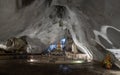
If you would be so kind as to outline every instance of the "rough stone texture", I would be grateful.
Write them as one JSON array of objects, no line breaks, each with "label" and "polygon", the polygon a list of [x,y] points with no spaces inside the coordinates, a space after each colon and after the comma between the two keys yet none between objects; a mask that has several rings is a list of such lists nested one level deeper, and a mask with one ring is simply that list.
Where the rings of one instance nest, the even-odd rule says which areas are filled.
[{"label": "rough stone texture", "polygon": [[[79,26],[81,28],[80,30],[82,31],[76,31],[76,34],[78,34],[79,32],[83,32],[83,36],[80,37],[80,35],[77,35],[79,37],[78,39],[80,40],[80,43],[82,41],[83,43],[85,43],[85,45],[88,45],[89,48],[89,43],[86,44],[86,41],[89,42],[92,44],[94,43],[92,39],[94,39],[94,34],[93,34],[93,30],[100,30],[100,27],[104,25],[111,25],[111,26],[114,26],[118,28],[120,28],[119,22],[120,23],[119,18],[120,18],[120,16],[119,16],[119,7],[120,7],[119,3],[120,1],[119,0],[37,0],[32,3],[31,5],[29,5],[21,9],[19,9],[19,11],[15,12],[15,2],[13,2],[12,1],[7,6],[4,6],[4,5],[0,6],[1,8],[0,8],[2,12],[2,9],[6,9],[7,11],[16,13],[12,17],[6,18],[4,19],[4,17],[0,17],[1,21],[0,21],[0,36],[2,36],[0,38],[1,41],[8,39],[9,37],[12,37],[12,36],[20,36],[20,35],[26,34],[26,35],[29,34],[29,32],[33,32],[34,33],[35,30],[37,30],[37,33],[35,32],[35,34],[37,34],[37,39],[39,38],[40,39],[40,37],[42,37],[42,39],[45,37],[45,38],[47,38],[47,36],[45,36],[45,35],[48,35],[48,34],[46,34],[44,35],[44,37],[42,37],[42,33],[40,33],[45,30],[45,34],[47,32],[49,33],[47,28],[52,28],[52,25],[57,25],[53,23],[59,22],[59,20],[57,20],[58,18],[56,18],[56,15],[57,15],[55,10],[54,10],[55,5],[60,5],[60,6],[64,6],[66,8],[67,12],[70,12],[70,10],[74,11],[75,14],[77,14],[78,21],[80,22],[81,26]],[[67,16],[67,20],[68,18],[71,18],[70,13],[66,14],[65,16]],[[2,2],[6,4],[6,3],[8,0],[4,0],[4,1],[0,0],[0,3],[2,3]],[[54,35],[50,35],[50,34],[53,34],[50,29],[50,30],[51,33],[49,34],[50,36],[48,39],[50,38],[51,40],[52,36],[54,36]],[[53,18],[50,18],[51,13],[53,15],[55,14],[55,16],[53,16]],[[56,36],[56,38],[61,37],[62,35],[59,35],[59,34]],[[5,11],[4,12],[8,14],[6,16],[8,16],[12,14],[10,14]],[[73,20],[73,22],[70,22],[70,23],[74,23],[74,21],[77,22],[77,21],[74,20],[74,19],[72,19]],[[12,11],[9,8],[12,8],[13,10]],[[1,15],[4,15],[4,13],[1,13]],[[11,7],[9,7],[9,5],[12,5]],[[48,43],[49,40],[47,42],[47,44],[50,44]],[[80,29],[76,27],[76,29]],[[41,40],[43,44],[43,40]],[[63,19],[66,20],[66,18]],[[29,35],[29,36],[32,36],[32,35]],[[2,8],[3,6],[4,8]],[[68,8],[70,9],[68,10]],[[100,54],[99,52],[98,54]],[[15,1],[15,0],[12,0]],[[71,21],[71,20],[68,20]],[[73,27],[74,28],[74,26]]]},{"label": "rough stone texture", "polygon": [[[116,27],[119,27],[119,0],[114,0],[116,1],[110,0],[80,0],[53,0],[53,5],[58,3],[62,5],[66,5],[66,3],[69,7],[73,7],[76,8],[76,9],[81,11],[88,16],[88,20],[87,20],[92,28],[99,30],[99,29],[101,25],[105,25],[107,24],[112,25]],[[8,37],[7,34],[7,33],[11,33],[16,34],[20,32],[24,29],[24,27],[28,25],[33,24],[34,24],[36,19],[36,22],[41,12],[39,9],[45,9],[41,7],[39,7],[40,2],[41,4],[42,2],[41,0],[41,2],[38,0],[38,1],[30,6],[27,7],[23,9],[18,12],[16,12],[17,13],[8,19],[10,20],[4,19],[5,15],[4,17],[0,17],[1,20],[3,20],[1,23],[1,29],[0,27],[1,32],[0,35],[2,35],[1,39],[6,38],[4,37]],[[16,9],[15,4],[15,0],[13,0],[9,2],[7,1],[9,0],[0,0],[1,6],[0,5],[1,12],[5,12],[0,14],[3,15],[4,15],[4,13],[8,14],[5,16],[9,16],[10,15],[9,12],[15,12],[15,7]],[[9,30],[8,28],[9,26]]]},{"label": "rough stone texture", "polygon": [[14,14],[16,10],[16,0],[10,0],[12,1],[8,0],[0,0],[0,22],[3,21],[5,21],[9,16]]}]

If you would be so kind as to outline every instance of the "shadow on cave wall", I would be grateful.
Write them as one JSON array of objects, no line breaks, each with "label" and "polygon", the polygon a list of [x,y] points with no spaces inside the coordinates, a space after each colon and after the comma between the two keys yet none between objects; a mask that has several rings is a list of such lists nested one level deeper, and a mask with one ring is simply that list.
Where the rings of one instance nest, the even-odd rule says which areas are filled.
[{"label": "shadow on cave wall", "polygon": [[33,3],[35,0],[16,0],[16,3],[17,9],[20,9],[25,7]]}]

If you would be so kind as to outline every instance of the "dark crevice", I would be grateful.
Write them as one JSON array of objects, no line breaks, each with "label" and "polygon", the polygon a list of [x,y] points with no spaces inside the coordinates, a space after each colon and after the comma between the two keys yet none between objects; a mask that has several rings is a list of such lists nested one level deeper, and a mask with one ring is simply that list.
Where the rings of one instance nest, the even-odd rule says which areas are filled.
[{"label": "dark crevice", "polygon": [[66,14],[66,7],[58,5],[54,5],[53,7],[53,11],[55,12],[51,13],[51,16],[60,18],[64,18]]},{"label": "dark crevice", "polygon": [[22,0],[22,4],[24,8],[26,6],[29,5],[35,1],[36,0]]},{"label": "dark crevice", "polygon": [[47,6],[51,6],[52,0],[45,0],[45,2]]},{"label": "dark crevice", "polygon": [[35,0],[16,0],[17,8],[18,9],[19,9],[23,8],[33,3]]},{"label": "dark crevice", "polygon": [[59,18],[63,18],[63,17],[65,14],[65,9],[67,9],[63,6],[56,6],[56,9],[57,15]]},{"label": "dark crevice", "polygon": [[62,19],[66,17],[67,10],[65,6],[55,5],[54,5],[50,7],[52,10],[49,15],[50,20],[51,19],[55,19],[58,18]]}]

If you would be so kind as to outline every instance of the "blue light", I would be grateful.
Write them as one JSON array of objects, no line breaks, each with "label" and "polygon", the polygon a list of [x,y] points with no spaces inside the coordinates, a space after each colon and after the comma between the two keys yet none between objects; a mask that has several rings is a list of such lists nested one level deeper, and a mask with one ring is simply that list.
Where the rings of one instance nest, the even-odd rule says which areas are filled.
[{"label": "blue light", "polygon": [[[57,48],[57,44],[52,44],[48,47],[47,51],[50,52]],[[61,47],[64,48],[65,47],[66,39],[67,38],[62,38],[60,41]]]},{"label": "blue light", "polygon": [[66,38],[64,38],[60,40],[61,45],[62,44],[65,44],[66,42]]},{"label": "blue light", "polygon": [[55,44],[51,44],[48,49],[48,50],[52,51],[52,50],[56,49],[57,46]]},{"label": "blue light", "polygon": [[66,39],[67,38],[62,38],[60,41],[62,49],[63,48],[65,47]]}]

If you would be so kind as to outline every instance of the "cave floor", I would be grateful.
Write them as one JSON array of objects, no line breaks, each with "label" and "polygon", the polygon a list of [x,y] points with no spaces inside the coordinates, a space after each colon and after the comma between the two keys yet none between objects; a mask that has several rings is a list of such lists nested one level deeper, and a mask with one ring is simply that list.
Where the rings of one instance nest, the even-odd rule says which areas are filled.
[{"label": "cave floor", "polygon": [[[0,60],[0,75],[120,75],[120,70],[116,67],[114,66],[111,70],[107,70],[100,66],[102,65],[99,63],[93,62],[95,63],[83,63],[71,64],[67,63],[69,64],[57,63],[59,64],[51,63],[31,63],[26,60],[28,59],[7,59],[3,60],[4,59]],[[59,66],[64,66],[65,68],[62,68]],[[66,66],[67,68],[66,70]]]}]

